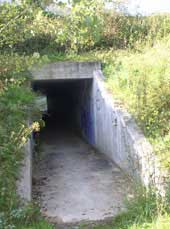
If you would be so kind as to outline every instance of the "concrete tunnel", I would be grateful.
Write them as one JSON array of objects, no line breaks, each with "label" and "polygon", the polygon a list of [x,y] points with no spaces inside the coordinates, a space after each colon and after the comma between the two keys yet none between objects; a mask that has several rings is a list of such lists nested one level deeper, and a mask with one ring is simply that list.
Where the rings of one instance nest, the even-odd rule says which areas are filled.
[{"label": "concrete tunnel", "polygon": [[68,79],[64,80],[35,80],[33,83],[33,90],[47,97],[47,114],[44,115],[44,120],[46,123],[46,127],[50,128],[55,128],[59,129],[71,130],[76,132],[81,135],[83,128],[84,134],[88,136],[91,143],[93,142],[94,129],[92,125],[92,114],[91,116],[92,109],[86,99],[90,100],[90,96],[92,91],[92,87],[93,79]]},{"label": "concrete tunnel", "polygon": [[[152,174],[156,167],[155,158],[150,143],[148,142],[130,114],[122,107],[120,103],[112,98],[106,89],[103,82],[104,77],[101,68],[101,64],[97,62],[58,62],[35,67],[31,70],[32,78],[32,86],[33,90],[38,91],[47,97],[48,115],[43,116],[46,122],[46,127],[41,130],[40,137],[40,153],[39,157],[35,158],[32,138],[29,139],[25,146],[23,163],[21,167],[19,180],[17,182],[18,193],[24,201],[29,202],[33,198],[38,201],[43,215],[52,222],[58,225],[66,224],[66,228],[75,223],[106,220],[119,214],[124,208],[124,199],[128,194],[132,195],[132,179],[147,186],[154,183],[160,190],[159,182],[155,184],[156,174]],[[151,166],[147,165],[149,161],[154,162]]]},{"label": "concrete tunnel", "polygon": [[61,128],[69,129],[70,128],[75,131],[79,132],[90,144],[94,144],[94,114],[93,107],[94,103],[93,88],[93,75],[94,71],[101,68],[100,63],[96,62],[89,62],[85,63],[77,62],[78,63],[70,62],[59,62],[46,65],[37,70],[32,71],[33,78],[32,85],[34,90],[39,92],[47,97],[48,116],[46,116],[46,121],[48,124],[53,123],[52,126],[57,125]]},{"label": "concrete tunnel", "polygon": [[43,117],[45,121],[46,125],[40,133],[41,155],[39,159],[33,159],[33,170],[32,174],[33,178],[33,197],[40,202],[41,211],[44,216],[51,219],[55,223],[75,223],[83,221],[89,221],[104,220],[118,214],[124,207],[123,201],[125,196],[130,190],[130,182],[128,178],[116,164],[120,162],[122,155],[117,154],[115,150],[122,150],[117,143],[117,126],[113,125],[116,118],[114,117],[107,100],[103,97],[102,89],[99,82],[102,78],[100,63],[92,62],[83,63],[63,62],[59,62],[46,65],[38,69],[32,71],[33,78],[32,85],[33,90],[47,97],[47,113]]}]

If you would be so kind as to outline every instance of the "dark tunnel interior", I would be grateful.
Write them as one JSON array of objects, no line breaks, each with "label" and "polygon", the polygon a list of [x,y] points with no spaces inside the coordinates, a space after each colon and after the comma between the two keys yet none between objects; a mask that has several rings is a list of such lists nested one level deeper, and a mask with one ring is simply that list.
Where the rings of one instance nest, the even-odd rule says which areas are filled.
[{"label": "dark tunnel interior", "polygon": [[40,95],[46,96],[47,100],[47,110],[48,111],[43,114],[43,118],[45,122],[47,127],[57,128],[64,129],[74,129],[74,130],[78,129],[77,120],[77,118],[80,114],[77,113],[81,111],[81,100],[82,102],[84,96],[90,91],[92,83],[92,79],[84,79],[78,80],[80,79],[76,80],[38,80],[33,82],[32,87],[34,91],[40,93]]}]

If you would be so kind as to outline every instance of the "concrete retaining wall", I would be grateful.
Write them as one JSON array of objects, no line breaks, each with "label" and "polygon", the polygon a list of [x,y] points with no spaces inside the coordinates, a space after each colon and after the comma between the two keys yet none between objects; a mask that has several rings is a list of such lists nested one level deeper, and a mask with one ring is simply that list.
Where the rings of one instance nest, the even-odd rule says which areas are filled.
[{"label": "concrete retaining wall", "polygon": [[113,100],[106,90],[103,83],[103,75],[101,70],[95,70],[93,78],[93,84],[91,88],[85,91],[84,97],[81,101],[80,110],[80,121],[83,134],[90,143],[101,152],[107,155],[112,160],[128,175],[141,182],[146,186],[153,185],[157,188],[162,195],[164,195],[168,184],[169,178],[167,173],[162,170],[160,162],[154,153],[152,147],[136,124],[132,116],[128,113],[117,103]]},{"label": "concrete retaining wall", "polygon": [[32,197],[32,139],[29,139],[25,146],[24,151],[24,160],[23,160],[21,165],[19,179],[17,182],[18,193],[21,198],[24,202],[27,202],[31,201]]}]

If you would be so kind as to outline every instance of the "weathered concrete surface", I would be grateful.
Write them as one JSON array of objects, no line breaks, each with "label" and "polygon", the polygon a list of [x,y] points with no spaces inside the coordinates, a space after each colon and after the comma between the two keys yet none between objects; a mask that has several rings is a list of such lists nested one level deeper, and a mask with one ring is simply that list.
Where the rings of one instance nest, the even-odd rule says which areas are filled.
[{"label": "weathered concrete surface", "polygon": [[[118,165],[122,168],[122,170],[128,174],[136,180],[140,181],[142,183],[147,187],[151,185],[155,187],[162,196],[165,196],[166,189],[169,190],[170,185],[169,181],[170,179],[169,175],[167,171],[163,170],[160,162],[158,158],[155,154],[151,145],[137,125],[134,119],[125,109],[119,102],[112,98],[112,96],[107,92],[103,83],[101,79],[102,72],[100,70],[94,72],[93,97],[97,96],[97,102],[94,106],[94,110],[95,144],[100,151],[105,153]],[[107,129],[107,136],[105,134]]]},{"label": "weathered concrete surface", "polygon": [[165,195],[165,189],[169,189],[170,185],[170,176],[168,175],[168,171],[162,170],[161,164],[155,154],[151,145],[135,122],[134,118],[124,109],[120,102],[113,99],[106,89],[103,81],[104,77],[101,70],[94,71],[92,86],[89,84],[84,84],[84,88],[82,88],[78,103],[76,114],[78,125],[87,141],[95,147],[98,151],[103,153],[113,161],[126,173],[139,182],[143,183],[146,186],[152,185],[156,187],[161,195]]},{"label": "weathered concrete surface", "polygon": [[21,169],[20,167],[19,179],[17,182],[17,190],[19,195],[24,202],[28,202],[32,200],[32,144],[31,139],[29,139],[25,146],[24,153],[24,158],[22,162]]},{"label": "weathered concrete surface", "polygon": [[34,164],[34,195],[40,198],[39,199],[42,213],[53,222],[62,223],[71,223],[78,222],[83,220],[87,221],[100,220],[117,215],[124,207],[123,201],[130,190],[130,181],[117,166],[106,158],[105,156],[94,151],[92,147],[87,144],[80,138],[71,132],[66,132],[62,130],[56,132],[55,127],[52,129],[48,129],[42,134],[41,143],[42,141],[41,159]]},{"label": "weathered concrete surface", "polygon": [[101,69],[101,67],[100,63],[96,62],[59,62],[55,63],[52,63],[44,65],[41,67],[37,68],[37,67],[31,70],[31,74],[32,74],[34,80],[60,80],[65,79],[63,80],[72,79],[84,79],[93,78],[93,72],[96,70]]},{"label": "weathered concrete surface", "polygon": [[139,181],[146,186],[152,185],[157,188],[157,189],[161,195],[165,195],[166,188],[169,191],[170,183],[169,184],[170,178],[168,171],[162,170],[161,164],[159,160],[155,154],[151,145],[135,122],[134,118],[126,111],[119,101],[116,101],[107,91],[104,84],[103,80],[103,76],[102,71],[98,70],[94,72],[93,85],[92,85],[90,94],[86,94],[82,100],[80,108],[83,109],[83,107],[88,111],[88,115],[83,126],[87,127],[89,130],[89,116],[90,118],[90,135],[86,128],[82,128],[83,133],[87,140],[91,143],[101,152],[105,154],[113,161],[126,173],[139,182]]}]

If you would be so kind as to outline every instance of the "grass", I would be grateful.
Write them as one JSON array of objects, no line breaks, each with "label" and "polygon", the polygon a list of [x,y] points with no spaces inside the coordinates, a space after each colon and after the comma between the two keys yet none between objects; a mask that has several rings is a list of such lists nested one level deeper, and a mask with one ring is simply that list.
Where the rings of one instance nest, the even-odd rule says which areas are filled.
[{"label": "grass", "polygon": [[42,220],[39,222],[34,223],[29,226],[20,226],[22,227],[18,226],[17,229],[54,229],[54,226],[51,225],[44,220]]},{"label": "grass", "polygon": [[[150,222],[150,220],[143,219],[143,222],[134,222],[136,219],[131,218],[131,216],[127,214],[126,215],[122,215],[116,218],[116,220],[112,223],[110,225],[106,224],[95,226],[94,225],[93,229],[169,229],[170,227],[170,216],[166,215],[162,216],[158,216],[158,217],[154,219]],[[84,228],[86,228],[85,226]]]},{"label": "grass", "polygon": [[131,201],[127,203],[127,212],[123,213],[118,216],[110,223],[103,224],[93,225],[90,227],[86,225],[82,225],[81,224],[80,229],[90,229],[88,228],[97,229],[169,229],[170,227],[170,214],[169,210],[168,201],[163,203],[161,198],[157,198],[154,191],[150,191],[148,192],[144,189],[143,188],[139,189],[139,186],[138,189],[133,193],[135,193],[135,197]]}]

